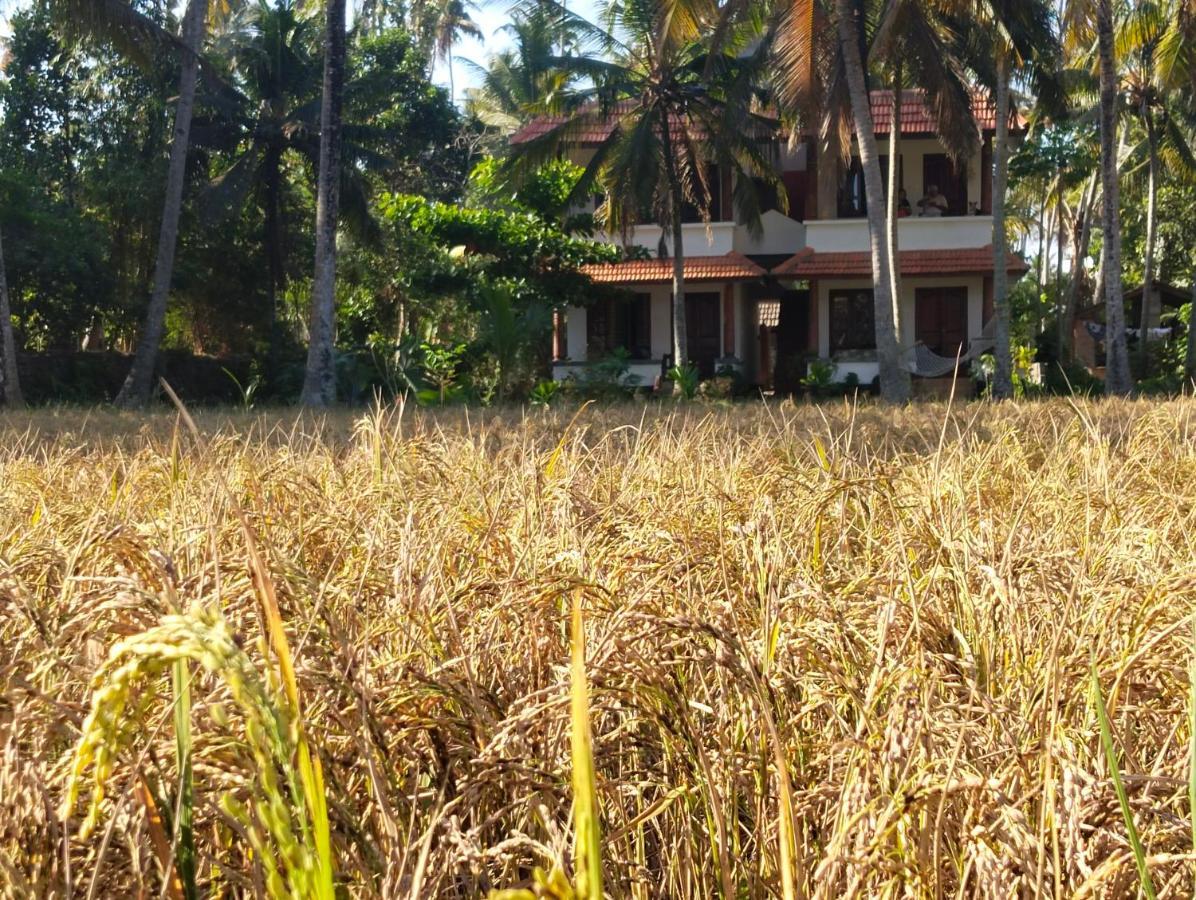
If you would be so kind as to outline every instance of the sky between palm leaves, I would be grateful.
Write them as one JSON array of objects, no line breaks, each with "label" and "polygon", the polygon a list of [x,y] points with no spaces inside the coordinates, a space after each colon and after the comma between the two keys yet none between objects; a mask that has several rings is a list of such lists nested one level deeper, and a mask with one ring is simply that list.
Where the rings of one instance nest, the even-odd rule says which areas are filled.
[{"label": "sky between palm leaves", "polygon": [[[480,81],[479,72],[466,61],[471,61],[485,68],[489,56],[509,47],[512,43],[510,37],[502,29],[510,20],[511,0],[478,0],[479,6],[470,12],[486,40],[466,38],[454,47],[454,65],[453,72],[459,103],[462,97],[464,89],[478,85]],[[569,8],[583,17],[593,21],[598,9],[598,3],[593,0],[569,0]],[[441,63],[435,68],[434,79],[437,84],[448,87],[448,74],[445,65]]]},{"label": "sky between palm leaves", "polygon": [[[509,47],[512,40],[502,29],[510,20],[511,0],[478,0],[478,7],[469,12],[484,36],[482,40],[466,37],[453,47],[453,76],[457,95],[456,100],[460,103],[466,89],[477,86],[480,81],[479,73],[469,61],[484,67],[491,55]],[[30,4],[31,0],[0,0],[0,39],[7,39],[10,32],[9,21],[11,14]],[[569,5],[583,17],[592,18],[598,9],[596,0],[572,0]],[[438,62],[435,68],[433,80],[438,85],[447,88],[449,84],[449,75],[446,63]],[[350,2],[350,9],[357,4]]]}]

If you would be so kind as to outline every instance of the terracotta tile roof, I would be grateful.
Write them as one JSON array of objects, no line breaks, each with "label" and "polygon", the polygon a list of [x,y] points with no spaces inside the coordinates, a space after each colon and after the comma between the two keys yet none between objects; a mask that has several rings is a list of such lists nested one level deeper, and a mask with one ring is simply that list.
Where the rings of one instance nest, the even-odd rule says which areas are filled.
[{"label": "terracotta tile roof", "polygon": [[[934,120],[926,103],[924,92],[920,90],[907,90],[902,92],[901,113],[901,135],[934,134],[936,130]],[[877,134],[888,134],[891,128],[892,116],[892,90],[877,90],[870,93],[874,129]],[[972,96],[972,112],[981,131],[994,131],[996,124],[996,107],[987,91],[975,90]],[[1010,121],[1011,131],[1025,130],[1026,123],[1019,111]]]},{"label": "terracotta tile roof", "polygon": [[[902,97],[902,134],[909,136],[935,133],[934,123],[921,90],[906,90]],[[593,147],[605,141],[615,128],[612,118],[602,118],[583,110],[576,114],[580,120],[579,130],[570,143],[583,147]],[[547,116],[534,119],[517,130],[510,138],[510,144],[519,145],[543,136],[566,121],[566,116]],[[875,132],[879,135],[888,135],[891,126],[892,92],[888,90],[871,91],[871,104]],[[973,94],[973,113],[982,132],[995,130],[995,105],[987,93],[977,89]],[[1019,114],[1011,122],[1012,130],[1025,130],[1025,119]],[[622,101],[616,108],[628,109],[634,101]],[[674,122],[674,135],[681,135],[680,122]]]},{"label": "terracotta tile roof", "polygon": [[[673,258],[663,259],[628,260],[617,263],[594,264],[583,266],[581,270],[596,282],[611,284],[655,284],[671,282],[673,275]],[[684,275],[687,282],[732,281],[750,280],[764,276],[766,271],[741,254],[733,252],[721,256],[689,257],[684,260]]]},{"label": "terracotta tile roof", "polygon": [[[902,276],[950,274],[985,274],[993,272],[993,248],[989,245],[981,248],[899,251]],[[817,252],[807,247],[771,271],[773,275],[806,278],[833,277],[871,277],[872,272],[870,252]],[[1028,266],[1019,255],[1007,253],[1007,271],[1018,275],[1028,270]]]}]

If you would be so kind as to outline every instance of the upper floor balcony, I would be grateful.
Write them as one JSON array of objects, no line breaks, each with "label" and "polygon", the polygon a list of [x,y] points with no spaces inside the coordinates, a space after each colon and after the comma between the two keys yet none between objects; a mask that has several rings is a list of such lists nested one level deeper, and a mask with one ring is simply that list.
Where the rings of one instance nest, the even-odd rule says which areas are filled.
[{"label": "upper floor balcony", "polygon": [[[969,216],[917,217],[901,218],[898,223],[898,243],[900,250],[940,250],[978,248],[992,244],[992,217],[984,215]],[[868,252],[871,246],[867,220],[860,218],[813,220],[805,223],[805,245],[817,252]]]},{"label": "upper floor balcony", "polygon": [[[762,214],[760,231],[754,237],[747,226],[730,221],[695,222],[682,225],[682,237],[683,251],[686,256],[720,256],[733,252],[749,255],[786,255],[796,253],[806,246],[806,226],[775,210]],[[621,245],[640,247],[656,257],[661,247],[662,229],[656,225],[638,225],[625,237],[617,234],[598,235],[597,239]],[[665,240],[665,255],[671,256],[673,244],[671,240]]]}]

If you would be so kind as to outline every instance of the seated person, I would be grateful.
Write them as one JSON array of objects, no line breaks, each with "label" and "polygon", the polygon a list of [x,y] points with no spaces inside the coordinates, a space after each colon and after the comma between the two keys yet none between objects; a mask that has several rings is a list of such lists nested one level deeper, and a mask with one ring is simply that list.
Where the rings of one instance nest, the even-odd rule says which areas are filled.
[{"label": "seated person", "polygon": [[937,185],[929,184],[926,188],[926,195],[918,201],[921,217],[935,217],[945,215],[947,211],[948,205],[946,197],[939,192]]},{"label": "seated person", "polygon": [[905,189],[902,187],[899,191],[897,203],[897,214],[898,218],[910,217],[912,213],[911,205]]}]

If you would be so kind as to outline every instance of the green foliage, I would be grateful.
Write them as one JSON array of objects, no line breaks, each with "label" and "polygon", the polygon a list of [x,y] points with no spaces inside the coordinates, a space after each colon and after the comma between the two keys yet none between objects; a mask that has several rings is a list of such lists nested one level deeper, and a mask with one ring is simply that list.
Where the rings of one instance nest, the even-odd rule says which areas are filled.
[{"label": "green foliage", "polygon": [[567,384],[570,389],[586,398],[598,400],[611,400],[622,399],[639,386],[639,377],[630,373],[629,356],[626,350],[620,348],[609,355],[581,368],[579,373],[570,376]]},{"label": "green foliage", "polygon": [[816,397],[825,396],[830,392],[834,384],[837,367],[833,362],[815,359],[809,362],[805,376],[800,379],[800,383],[811,395]]},{"label": "green foliage", "polygon": [[550,406],[560,392],[561,382],[550,379],[537,382],[529,393],[528,398],[531,405],[535,406],[546,407]]},{"label": "green foliage", "polygon": [[431,387],[417,392],[416,396],[421,404],[443,405],[461,398],[463,394],[463,387],[458,381],[458,368],[467,349],[464,344],[448,345],[424,344],[422,348],[422,363],[425,378]]},{"label": "green foliage", "polygon": [[486,207],[533,214],[541,219],[563,225],[566,231],[578,230],[587,224],[592,228],[593,222],[590,216],[566,217],[573,193],[584,173],[584,168],[567,159],[554,159],[539,167],[518,183],[513,183],[500,160],[494,157],[485,157],[476,165],[470,175],[468,188],[469,196],[474,203]]},{"label": "green foliage", "polygon": [[685,399],[690,400],[694,399],[697,395],[700,384],[700,375],[696,366],[688,364],[680,366],[674,366],[668,370],[667,377],[674,385],[678,393]]}]

